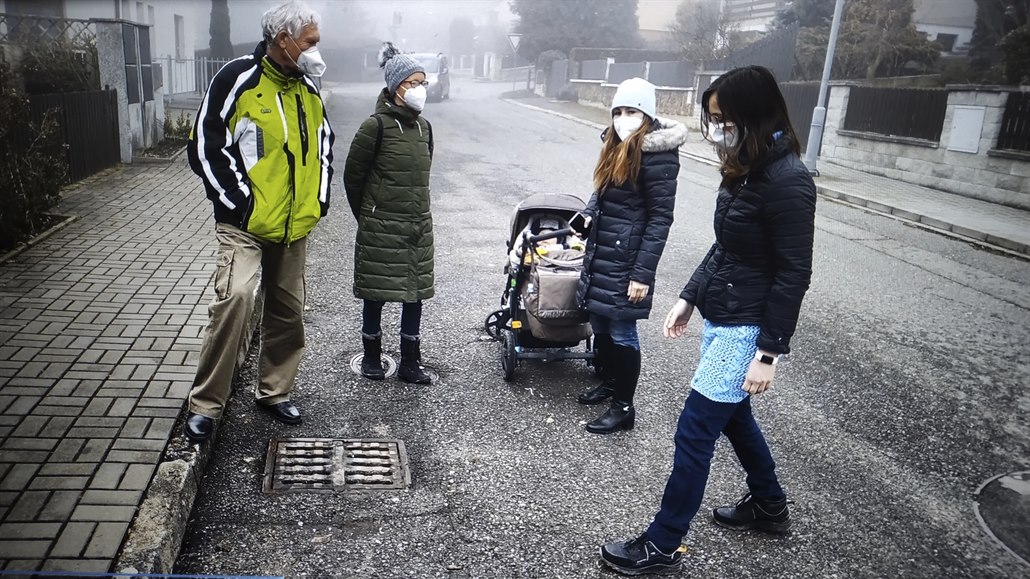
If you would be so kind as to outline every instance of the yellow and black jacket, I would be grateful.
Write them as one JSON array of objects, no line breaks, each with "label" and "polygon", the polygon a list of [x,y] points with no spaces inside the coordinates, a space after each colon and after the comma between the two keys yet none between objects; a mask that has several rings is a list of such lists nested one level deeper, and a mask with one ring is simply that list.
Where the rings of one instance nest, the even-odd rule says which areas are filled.
[{"label": "yellow and black jacket", "polygon": [[262,41],[253,54],[230,61],[215,76],[202,102],[187,147],[191,168],[204,182],[208,198],[213,201],[215,221],[232,225],[266,240],[287,244],[307,236],[329,208],[334,135],[317,87],[307,76],[285,71],[266,56],[266,45]]}]

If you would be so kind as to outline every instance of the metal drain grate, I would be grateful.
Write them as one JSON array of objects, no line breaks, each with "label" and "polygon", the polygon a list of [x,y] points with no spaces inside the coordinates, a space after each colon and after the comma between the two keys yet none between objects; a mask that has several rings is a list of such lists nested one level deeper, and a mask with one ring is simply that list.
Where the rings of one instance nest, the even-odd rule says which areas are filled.
[{"label": "metal drain grate", "polygon": [[305,492],[333,492],[355,490],[372,490],[405,489],[410,485],[410,475],[404,443],[400,440],[375,439],[291,438],[283,438],[270,440],[266,462],[262,492],[270,494]]}]

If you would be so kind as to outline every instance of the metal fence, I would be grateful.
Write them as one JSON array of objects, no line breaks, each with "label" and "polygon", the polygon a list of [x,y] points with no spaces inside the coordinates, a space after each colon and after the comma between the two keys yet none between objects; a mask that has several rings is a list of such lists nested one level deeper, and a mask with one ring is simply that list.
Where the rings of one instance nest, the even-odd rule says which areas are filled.
[{"label": "metal fence", "polygon": [[857,86],[851,87],[843,129],[878,134],[887,136],[915,138],[936,142],[940,139],[947,107],[948,91],[944,89],[921,89],[866,87]]},{"label": "metal fence", "polygon": [[29,98],[32,121],[40,124],[48,111],[53,111],[60,124],[60,133],[66,146],[70,181],[77,181],[118,163],[120,159],[117,92],[112,90],[35,95]]},{"label": "metal fence", "polygon": [[691,63],[683,61],[666,61],[662,62],[651,62],[648,64],[647,79],[656,86],[689,88],[693,86],[696,67]]},{"label": "metal fence", "polygon": [[75,43],[95,43],[96,35],[95,27],[91,21],[87,20],[0,13],[0,43],[30,43],[45,39],[54,39],[63,38]]},{"label": "metal fence", "polygon": [[171,95],[187,93],[202,93],[206,91],[213,77],[229,60],[223,59],[200,58],[196,59],[178,59],[168,56],[158,60],[161,64],[161,70],[165,95]]},{"label": "metal fence", "polygon": [[807,140],[814,109],[818,104],[819,82],[805,82],[803,83],[780,83],[780,88],[787,106],[790,121],[798,137],[802,149],[807,148]]},{"label": "metal fence", "polygon": [[580,62],[580,70],[577,78],[585,80],[605,80],[607,69],[607,60],[589,60]]},{"label": "metal fence", "polygon": [[1003,115],[997,143],[997,149],[1012,150],[1030,152],[1030,92],[1009,92]]},{"label": "metal fence", "polygon": [[645,62],[637,62],[635,63],[613,63],[609,65],[607,78],[607,82],[611,84],[618,84],[627,79],[637,77],[643,77],[645,74]]}]

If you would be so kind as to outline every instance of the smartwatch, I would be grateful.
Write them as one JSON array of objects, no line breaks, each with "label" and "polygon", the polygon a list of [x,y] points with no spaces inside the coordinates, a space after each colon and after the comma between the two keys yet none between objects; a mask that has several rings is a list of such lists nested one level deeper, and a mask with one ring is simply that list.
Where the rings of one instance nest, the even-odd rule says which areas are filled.
[{"label": "smartwatch", "polygon": [[756,350],[755,354],[754,359],[764,364],[771,365],[776,365],[780,359],[780,355],[772,356],[766,355],[768,354],[763,354],[760,350]]}]

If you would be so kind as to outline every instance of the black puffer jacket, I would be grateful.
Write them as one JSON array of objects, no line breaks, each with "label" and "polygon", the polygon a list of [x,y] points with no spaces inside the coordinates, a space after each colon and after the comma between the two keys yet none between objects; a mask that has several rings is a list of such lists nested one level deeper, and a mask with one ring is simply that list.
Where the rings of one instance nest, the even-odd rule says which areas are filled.
[{"label": "black puffer jacket", "polygon": [[[677,178],[680,165],[678,149],[686,140],[687,128],[678,122],[657,119],[652,132],[645,136],[640,170],[635,188],[628,183],[610,187],[601,195],[594,193],[584,213],[592,218],[578,295],[579,303],[590,312],[612,319],[631,320],[647,318],[650,312],[655,282],[655,273],[673,221]],[[634,305],[626,297],[630,280],[650,286],[648,296]]]},{"label": "black puffer jacket", "polygon": [[781,139],[745,179],[720,189],[714,219],[716,241],[679,296],[696,306],[700,314],[710,322],[724,324],[757,324],[762,328],[756,344],[760,349],[777,353],[789,353],[789,342],[794,332],[803,298],[810,284],[813,246],[816,188],[807,170],[785,139]]}]

